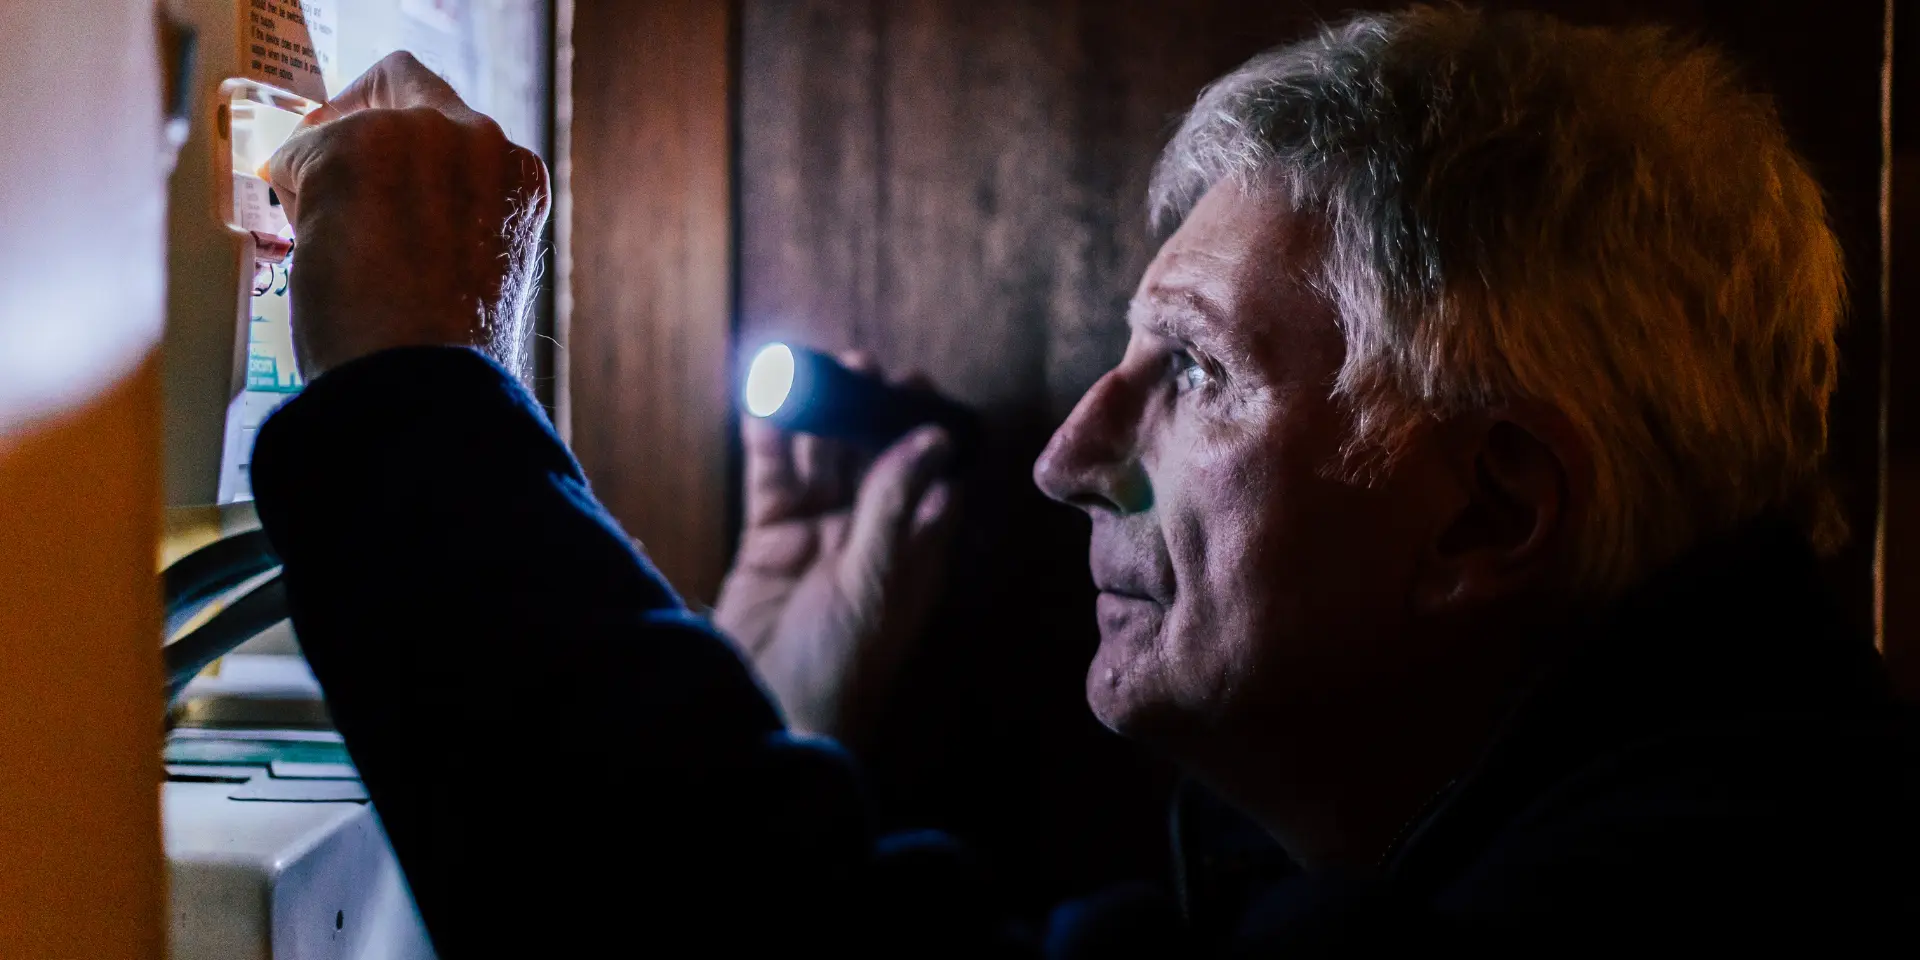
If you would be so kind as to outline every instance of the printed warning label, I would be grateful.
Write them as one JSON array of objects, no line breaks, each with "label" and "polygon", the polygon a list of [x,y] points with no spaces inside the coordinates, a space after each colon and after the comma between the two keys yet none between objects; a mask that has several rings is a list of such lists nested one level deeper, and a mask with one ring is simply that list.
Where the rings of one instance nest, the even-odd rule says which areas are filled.
[{"label": "printed warning label", "polygon": [[261,264],[257,266],[251,298],[252,312],[245,386],[247,390],[294,394],[304,385],[298,374],[292,340],[289,292],[291,262],[284,264]]},{"label": "printed warning label", "polygon": [[337,0],[247,0],[237,5],[241,18],[239,25],[240,60],[244,76],[314,101],[327,100],[326,76],[337,51],[337,32],[334,14]]},{"label": "printed warning label", "polygon": [[243,173],[235,173],[232,178],[233,192],[234,225],[244,230],[261,232],[292,239],[292,231],[282,207],[273,201],[269,185],[259,178]]}]

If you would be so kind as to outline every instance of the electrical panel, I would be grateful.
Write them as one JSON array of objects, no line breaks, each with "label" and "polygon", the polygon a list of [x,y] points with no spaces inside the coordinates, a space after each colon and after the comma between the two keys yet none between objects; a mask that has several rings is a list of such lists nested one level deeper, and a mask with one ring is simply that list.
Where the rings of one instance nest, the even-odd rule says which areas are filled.
[{"label": "electrical panel", "polygon": [[543,154],[549,92],[548,3],[537,0],[174,0],[172,13],[195,33],[194,82],[185,111],[189,134],[171,184],[168,328],[164,352],[166,411],[165,489],[168,506],[226,504],[251,499],[248,469],[255,432],[267,415],[301,389],[291,325],[290,282],[298,260],[297,242],[261,168],[309,112],[389,52],[406,49],[442,76],[475,108],[496,118],[511,138]]}]

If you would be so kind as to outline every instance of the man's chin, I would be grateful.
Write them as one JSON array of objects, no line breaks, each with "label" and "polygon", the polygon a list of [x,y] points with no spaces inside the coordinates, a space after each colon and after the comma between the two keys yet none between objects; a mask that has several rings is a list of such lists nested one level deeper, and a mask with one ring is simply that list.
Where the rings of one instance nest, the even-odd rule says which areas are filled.
[{"label": "man's chin", "polygon": [[1193,726],[1193,718],[1187,717],[1151,666],[1151,655],[1113,640],[1104,639],[1087,672],[1085,687],[1087,703],[1095,717],[1111,731],[1131,739],[1150,741],[1172,737]]}]

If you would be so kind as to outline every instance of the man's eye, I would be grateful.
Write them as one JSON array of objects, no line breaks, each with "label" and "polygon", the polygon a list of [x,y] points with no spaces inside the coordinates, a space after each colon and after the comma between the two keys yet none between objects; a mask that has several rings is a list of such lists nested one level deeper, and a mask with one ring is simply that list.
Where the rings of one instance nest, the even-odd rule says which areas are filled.
[{"label": "man's eye", "polygon": [[1170,357],[1170,366],[1177,393],[1183,394],[1206,387],[1212,380],[1207,371],[1186,350],[1177,350]]}]

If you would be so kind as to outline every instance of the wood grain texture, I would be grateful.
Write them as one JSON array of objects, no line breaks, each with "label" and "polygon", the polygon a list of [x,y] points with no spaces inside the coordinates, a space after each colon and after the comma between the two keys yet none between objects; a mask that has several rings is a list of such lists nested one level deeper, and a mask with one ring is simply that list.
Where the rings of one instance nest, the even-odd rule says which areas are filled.
[{"label": "wood grain texture", "polygon": [[1887,471],[1884,528],[1882,635],[1884,652],[1902,693],[1920,700],[1920,16],[1908,5],[1895,12],[1891,99],[1891,162],[1889,190],[1889,325],[1887,340]]},{"label": "wood grain texture", "polygon": [[917,368],[990,418],[991,447],[965,489],[966,519],[944,605],[896,700],[885,741],[870,758],[882,805],[900,824],[946,826],[981,848],[1029,906],[1124,875],[1162,875],[1165,773],[1097,727],[1083,706],[1083,673],[1095,642],[1083,519],[1042,499],[1029,480],[1030,465],[1053,428],[1125,346],[1124,302],[1151,253],[1141,201],[1160,138],[1205,81],[1305,22],[1300,7],[1269,3],[1254,21],[1228,16],[1230,3],[810,0],[747,3],[742,24],[740,329],[743,341],[782,335],[830,348],[862,347],[894,369]]},{"label": "wood grain texture", "polygon": [[1829,217],[1844,247],[1851,299],[1849,320],[1840,337],[1842,365],[1839,388],[1830,411],[1830,457],[1833,477],[1854,534],[1845,549],[1828,564],[1829,584],[1858,629],[1876,632],[1876,541],[1882,472],[1881,435],[1884,393],[1880,375],[1885,324],[1879,291],[1883,276],[1880,186],[1882,173],[1881,74],[1884,40],[1884,9],[1878,1],[1838,4],[1804,0],[1757,4],[1739,0],[1708,0],[1691,26],[1728,49],[1752,79],[1772,92],[1785,127],[1826,191]]},{"label": "wood grain texture", "polygon": [[652,557],[671,582],[693,601],[712,601],[731,546],[726,527],[730,453],[729,340],[731,305],[729,6],[706,0],[575,0],[573,8],[568,269],[570,300],[559,350],[565,364],[571,442],[598,496]]},{"label": "wood grain texture", "polygon": [[[893,710],[890,739],[872,758],[883,801],[904,822],[952,827],[980,846],[1021,896],[1039,900],[1154,867],[1165,842],[1156,790],[1164,774],[1097,729],[1081,703],[1082,676],[1094,642],[1084,522],[1035,493],[1027,471],[1051,430],[1124,347],[1123,305],[1153,250],[1142,210],[1148,173],[1166,134],[1203,84],[1258,51],[1351,9],[1351,4],[1225,0],[744,0],[741,17],[739,330],[743,340],[790,336],[822,347],[869,349],[891,368],[918,368],[989,416],[994,440],[967,491],[967,523],[945,607]],[[1595,23],[1658,17],[1720,40],[1778,92],[1787,124],[1825,179],[1855,279],[1877,277],[1877,19],[1808,0],[1780,3],[1570,0],[1529,4]],[[1835,442],[1857,528],[1867,533],[1835,574],[1855,610],[1870,607],[1879,316],[1872,296],[1857,296]]]},{"label": "wood grain texture", "polygon": [[1882,570],[1882,649],[1900,691],[1911,700],[1920,701],[1920,145],[1895,153],[1892,182],[1892,276],[1888,375],[1888,422]]}]

